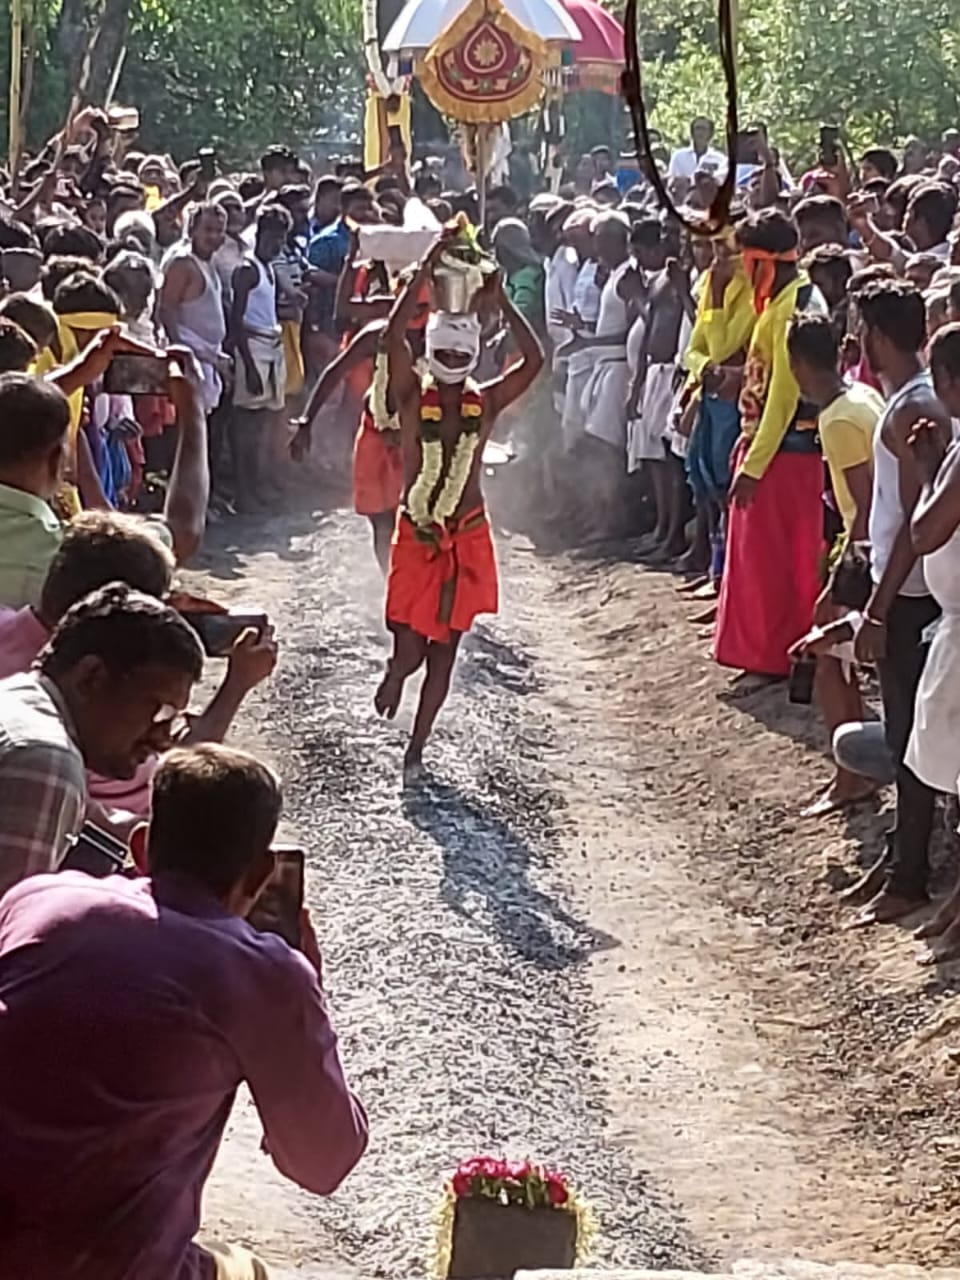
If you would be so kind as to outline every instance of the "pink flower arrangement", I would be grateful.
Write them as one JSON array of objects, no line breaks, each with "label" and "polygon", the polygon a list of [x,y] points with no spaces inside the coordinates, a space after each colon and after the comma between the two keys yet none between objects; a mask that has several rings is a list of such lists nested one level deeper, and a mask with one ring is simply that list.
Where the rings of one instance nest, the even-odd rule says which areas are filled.
[{"label": "pink flower arrangement", "polygon": [[566,1177],[558,1172],[528,1160],[512,1161],[490,1156],[472,1157],[460,1163],[449,1182],[450,1189],[455,1199],[481,1197],[495,1200],[506,1205],[518,1205],[530,1208],[554,1207],[558,1208],[571,1207],[571,1193]]}]

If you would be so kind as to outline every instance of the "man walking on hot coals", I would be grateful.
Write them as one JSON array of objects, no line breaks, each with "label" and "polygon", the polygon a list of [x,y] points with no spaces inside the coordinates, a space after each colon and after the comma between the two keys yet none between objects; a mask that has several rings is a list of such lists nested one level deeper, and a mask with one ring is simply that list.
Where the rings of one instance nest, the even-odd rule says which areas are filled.
[{"label": "man walking on hot coals", "polygon": [[480,387],[470,377],[480,358],[481,324],[476,313],[433,312],[426,325],[427,376],[422,382],[416,377],[407,335],[423,289],[443,251],[458,232],[447,232],[431,249],[394,306],[382,341],[389,358],[390,395],[399,415],[405,474],[404,494],[391,550],[385,618],[394,638],[394,650],[375,700],[378,713],[392,719],[398,710],[405,682],[424,662],[427,666],[413,731],[404,760],[405,779],[412,782],[421,770],[423,749],[447,695],[460,638],[479,614],[498,611],[498,570],[480,480],[483,447],[491,435],[499,414],[528,390],[543,365],[543,351],[531,327],[505,295],[499,275],[482,290],[501,309],[521,358],[502,375]]}]

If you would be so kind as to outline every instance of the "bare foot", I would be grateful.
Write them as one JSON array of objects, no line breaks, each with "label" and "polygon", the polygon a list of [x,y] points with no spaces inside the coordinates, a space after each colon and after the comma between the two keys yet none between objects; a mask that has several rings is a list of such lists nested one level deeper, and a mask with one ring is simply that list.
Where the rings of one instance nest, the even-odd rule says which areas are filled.
[{"label": "bare foot", "polygon": [[693,593],[710,584],[710,580],[706,575],[702,574],[688,581],[678,584],[675,589],[679,594],[688,594]]},{"label": "bare foot", "polygon": [[408,747],[404,757],[403,766],[403,781],[405,787],[416,785],[423,777],[425,773],[422,758],[423,748],[412,743]]},{"label": "bare foot", "polygon": [[893,923],[921,909],[928,901],[926,894],[916,897],[900,894],[885,887],[864,907],[850,923],[849,928],[867,927],[877,924]]},{"label": "bare foot", "polygon": [[944,933],[938,944],[932,948],[928,955],[920,957],[918,962],[923,965],[943,964],[960,958],[960,921],[955,921]]},{"label": "bare foot", "polygon": [[709,565],[709,561],[704,565],[702,557],[688,550],[677,560],[675,568],[678,573],[686,575],[692,575],[696,578],[702,577]]},{"label": "bare foot", "polygon": [[820,796],[801,810],[801,818],[817,818],[838,812],[864,802],[875,796],[879,788],[876,784],[864,780],[856,785],[844,784],[835,780]]},{"label": "bare foot", "polygon": [[888,856],[884,854],[851,886],[840,895],[840,901],[849,905],[857,905],[872,899],[883,889],[888,866]]},{"label": "bare foot", "polygon": [[955,892],[944,901],[934,915],[914,932],[914,937],[919,941],[940,937],[948,932],[960,918],[960,896]]},{"label": "bare foot", "polygon": [[397,713],[401,700],[404,680],[395,674],[392,662],[388,664],[386,673],[375,695],[375,709],[380,716],[392,721]]},{"label": "bare foot", "polygon": [[728,696],[733,699],[744,698],[774,685],[785,681],[787,677],[751,672],[742,671],[730,680]]},{"label": "bare foot", "polygon": [[695,626],[710,626],[716,621],[717,607],[715,604],[698,614],[692,616],[687,619],[688,623]]}]

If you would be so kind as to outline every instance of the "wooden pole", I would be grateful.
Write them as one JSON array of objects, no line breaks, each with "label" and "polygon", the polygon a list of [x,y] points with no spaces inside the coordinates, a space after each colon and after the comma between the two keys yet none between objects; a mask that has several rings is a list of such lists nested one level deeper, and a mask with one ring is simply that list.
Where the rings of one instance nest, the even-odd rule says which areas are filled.
[{"label": "wooden pole", "polygon": [[482,123],[475,126],[477,131],[475,151],[477,172],[476,176],[478,197],[480,228],[485,227],[486,201],[486,188],[487,146],[486,125]]},{"label": "wooden pole", "polygon": [[107,90],[104,102],[104,107],[109,108],[113,102],[125,62],[127,48],[125,43],[120,49]]},{"label": "wooden pole", "polygon": [[22,69],[23,19],[23,0],[11,0],[10,76],[9,93],[9,134],[8,161],[11,178],[15,185],[21,150],[21,91]]}]

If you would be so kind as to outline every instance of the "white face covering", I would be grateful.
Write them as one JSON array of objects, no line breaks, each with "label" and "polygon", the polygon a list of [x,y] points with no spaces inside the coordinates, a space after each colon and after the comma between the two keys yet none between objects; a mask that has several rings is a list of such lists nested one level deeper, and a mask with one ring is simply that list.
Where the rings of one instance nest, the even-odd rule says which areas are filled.
[{"label": "white face covering", "polygon": [[[460,383],[473,372],[479,360],[481,331],[480,319],[473,313],[456,313],[441,311],[431,313],[425,329],[426,357],[428,369],[437,382],[452,384]],[[437,358],[437,351],[451,351],[470,358],[464,363],[453,368]]]}]

